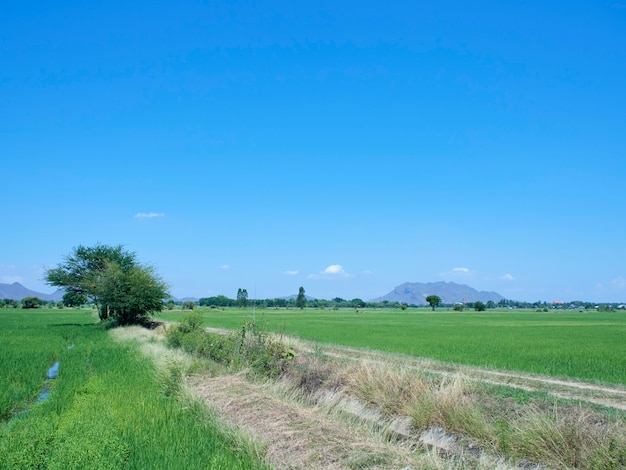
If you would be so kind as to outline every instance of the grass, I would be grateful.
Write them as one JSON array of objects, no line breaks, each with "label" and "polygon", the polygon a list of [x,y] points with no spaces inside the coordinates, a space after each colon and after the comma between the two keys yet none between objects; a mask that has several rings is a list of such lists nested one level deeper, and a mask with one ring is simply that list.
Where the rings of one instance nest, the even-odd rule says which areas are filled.
[{"label": "grass", "polygon": [[[626,384],[626,313],[572,312],[563,311],[546,313],[530,311],[453,312],[449,310],[432,311],[424,309],[390,310],[275,310],[256,310],[255,317],[269,331],[279,332],[313,341],[372,349],[471,365],[617,384]],[[201,314],[203,323],[208,326],[235,329],[252,318],[253,309],[197,309]],[[159,316],[164,319],[179,320],[183,317],[181,312],[164,312]]]},{"label": "grass", "polygon": [[[336,403],[354,398],[365,404],[368,410],[378,410],[388,422],[402,416],[410,417],[412,429],[406,435],[418,432],[425,436],[439,435],[441,442],[434,445],[460,456],[469,448],[480,449],[487,455],[504,457],[513,462],[526,461],[544,464],[551,468],[626,468],[626,414],[618,411],[609,411],[563,400],[540,393],[531,393],[506,387],[481,384],[466,380],[462,375],[443,375],[438,377],[400,363],[365,360],[349,362],[324,358],[325,367],[321,367],[319,357],[302,355],[287,381],[302,390],[315,406],[323,406],[315,397],[333,398],[332,409],[338,409]],[[314,368],[322,371],[321,380],[315,380],[316,390],[305,377]],[[485,464],[484,468],[494,468],[493,464]]]},{"label": "grass", "polygon": [[[165,382],[151,360],[142,356],[136,343],[113,341],[109,332],[99,327],[90,312],[67,310],[25,310],[0,309],[0,328],[3,338],[0,348],[3,419],[0,423],[0,468],[14,469],[37,468],[59,469],[86,468],[102,469],[185,468],[247,469],[266,468],[251,445],[224,427],[203,405],[180,394],[177,387],[172,385],[182,374],[175,373]],[[52,391],[48,400],[38,403],[37,397],[45,382],[47,369],[57,359],[60,365],[58,378],[52,382]],[[15,411],[28,410],[16,416]]]},{"label": "grass", "polygon": [[[463,455],[468,452],[492,459],[479,468],[492,468],[498,459],[505,458],[513,463],[524,460],[554,468],[626,468],[626,453],[625,414],[616,410],[609,412],[600,408],[556,398],[545,393],[532,393],[489,384],[478,383],[462,375],[430,370],[426,372],[403,356],[374,353],[363,356],[342,356],[339,348],[333,348],[334,354],[325,355],[318,349],[296,347],[298,353],[280,375],[273,377],[277,382],[276,390],[282,389],[287,401],[300,399],[313,409],[322,409],[382,436],[409,438],[417,433],[425,446],[436,446],[452,457],[454,468],[474,468]],[[355,453],[351,462],[357,468],[375,465],[378,458],[386,458],[383,453],[369,451],[362,455]],[[254,398],[254,414],[262,414],[267,420],[269,399]],[[187,329],[176,336],[180,346],[186,344],[185,336],[193,338],[196,330]],[[232,391],[226,395],[230,406],[237,408],[237,396]],[[228,348],[228,354],[237,355],[237,348]],[[192,348],[193,353],[202,354],[202,348]],[[250,402],[250,397],[244,397],[240,403]],[[239,383],[237,390],[245,390],[244,384]]]}]

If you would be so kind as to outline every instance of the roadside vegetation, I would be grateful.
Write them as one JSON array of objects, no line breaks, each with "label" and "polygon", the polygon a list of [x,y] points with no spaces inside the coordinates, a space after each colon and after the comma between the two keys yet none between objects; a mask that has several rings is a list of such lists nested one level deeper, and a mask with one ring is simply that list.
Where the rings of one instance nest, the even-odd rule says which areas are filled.
[{"label": "roadside vegetation", "polygon": [[[289,402],[296,401],[312,410],[322,410],[340,420],[359,421],[361,425],[374,430],[389,442],[402,442],[418,451],[391,456],[385,448],[370,451],[361,468],[400,468],[393,465],[440,466],[444,468],[483,468],[543,465],[552,468],[626,468],[626,415],[620,411],[593,405],[581,400],[563,400],[544,392],[535,392],[473,380],[460,373],[452,373],[444,364],[426,369],[415,365],[406,357],[364,351],[360,354],[352,350],[309,343],[270,334],[249,325],[240,331],[220,333],[202,328],[202,315],[196,312],[183,316],[181,324],[168,327],[165,337],[169,345],[182,348],[201,357],[215,361],[225,366],[219,373],[213,368],[211,375],[222,375],[224,382],[244,371],[249,381],[266,383],[270,376],[274,385],[265,388]],[[247,361],[240,360],[248,337],[255,352],[251,357],[272,357],[272,366],[257,368],[255,359]],[[229,396],[229,406],[238,400],[236,396]],[[209,393],[211,402],[219,399]],[[433,459],[432,450],[441,460]]]},{"label": "roadside vegetation", "polygon": [[[203,404],[186,394],[179,369],[175,366],[161,370],[149,359],[141,355],[135,342],[113,342],[110,331],[100,327],[95,310],[30,310],[0,309],[0,327],[3,337],[0,347],[0,468],[7,469],[79,469],[211,468],[236,469],[266,468],[254,446],[229,429]],[[47,371],[57,360],[59,364],[58,377],[52,380],[46,378]],[[46,389],[49,396],[44,399],[40,393]]]}]

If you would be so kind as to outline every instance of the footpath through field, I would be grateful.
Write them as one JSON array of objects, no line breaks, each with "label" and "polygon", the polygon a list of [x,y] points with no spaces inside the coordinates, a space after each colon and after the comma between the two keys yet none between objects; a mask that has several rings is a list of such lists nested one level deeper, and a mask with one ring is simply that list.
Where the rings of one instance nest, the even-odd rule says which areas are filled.
[{"label": "footpath through field", "polygon": [[394,355],[378,352],[372,352],[341,346],[327,346],[326,354],[342,359],[363,360],[385,363],[391,363],[395,362],[406,367],[412,367],[421,371],[439,375],[461,375],[470,380],[496,385],[502,385],[529,391],[543,392],[559,398],[571,400],[578,400],[626,411],[626,388],[622,386],[610,385],[602,385],[576,380],[561,379],[531,374],[497,370],[493,370],[470,366],[446,363],[428,359]]},{"label": "footpath through field", "polygon": [[[620,410],[626,411],[626,386],[599,384],[577,380],[557,378],[526,373],[490,369],[444,362],[430,359],[367,350],[335,345],[324,345],[325,354],[341,359],[359,361],[365,360],[385,364],[395,363],[404,367],[411,367],[417,370],[437,375],[446,376],[462,375],[468,379],[479,382],[516,388],[527,391],[543,392],[558,398],[570,400],[579,400]],[[208,327],[207,331],[223,334],[228,334],[229,330]],[[301,346],[312,352],[314,348],[302,342]]]}]

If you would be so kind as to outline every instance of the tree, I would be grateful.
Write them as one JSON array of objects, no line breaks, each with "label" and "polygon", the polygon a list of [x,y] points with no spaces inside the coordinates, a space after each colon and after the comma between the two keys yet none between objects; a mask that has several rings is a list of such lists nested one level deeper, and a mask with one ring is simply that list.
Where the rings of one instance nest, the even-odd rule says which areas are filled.
[{"label": "tree", "polygon": [[236,302],[237,300],[237,306],[243,308],[247,307],[248,298],[248,294],[246,289],[239,288],[237,293],[237,297]]},{"label": "tree", "polygon": [[112,316],[120,324],[140,323],[146,315],[163,310],[163,299],[169,297],[166,285],[153,267],[140,264],[137,260],[135,253],[126,251],[121,244],[114,247],[99,244],[93,247],[77,246],[58,267],[48,270],[45,275],[45,281],[51,285],[65,288],[67,292],[84,295],[96,303],[101,321]]},{"label": "tree", "polygon": [[63,302],[65,306],[70,307],[79,307],[87,302],[88,299],[86,295],[72,291],[67,291],[63,296]]},{"label": "tree", "polygon": [[24,309],[39,308],[43,303],[42,299],[32,296],[28,296],[30,297],[24,297],[21,302],[22,304],[22,308]]},{"label": "tree", "polygon": [[430,305],[433,311],[434,311],[437,306],[441,303],[441,299],[439,296],[435,295],[430,295],[425,298],[426,302]]},{"label": "tree", "polygon": [[298,295],[296,301],[296,306],[301,309],[302,309],[306,306],[307,300],[305,295],[305,291],[303,287],[301,287],[300,286]]},{"label": "tree", "polygon": [[486,307],[486,306],[483,302],[479,301],[475,301],[473,306],[475,311],[485,311]]},{"label": "tree", "polygon": [[193,310],[195,306],[195,302],[191,301],[186,301],[182,303],[181,309],[184,310]]}]

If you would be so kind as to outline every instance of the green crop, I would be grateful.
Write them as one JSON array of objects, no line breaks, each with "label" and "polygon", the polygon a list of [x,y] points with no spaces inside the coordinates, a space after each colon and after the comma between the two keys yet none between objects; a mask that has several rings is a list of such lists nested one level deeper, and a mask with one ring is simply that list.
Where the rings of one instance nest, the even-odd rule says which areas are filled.
[{"label": "green crop", "polygon": [[[136,344],[114,342],[108,331],[100,327],[91,310],[28,310],[0,309],[0,329],[3,338],[0,344],[1,385],[3,416],[0,426],[0,468],[14,469],[33,468],[64,469],[70,468],[115,469],[223,468],[228,469],[265,468],[249,445],[232,433],[224,431],[216,419],[203,405],[167,391],[152,362],[140,355]],[[51,392],[46,400],[38,402],[38,395],[46,383],[46,372],[53,361],[60,361],[58,378],[48,382]]]},{"label": "green crop", "polygon": [[[348,310],[280,310],[264,309],[254,311],[257,321],[263,322],[268,330],[287,334],[318,342],[346,345],[404,354],[470,365],[621,384],[626,383],[626,313],[513,311],[461,312],[442,310],[432,312],[428,309]],[[241,309],[201,309],[203,322],[209,326],[235,329],[252,318],[253,308]],[[162,313],[162,318],[175,319],[180,317],[179,312]]]}]

